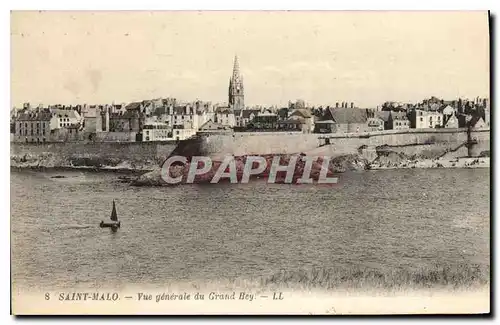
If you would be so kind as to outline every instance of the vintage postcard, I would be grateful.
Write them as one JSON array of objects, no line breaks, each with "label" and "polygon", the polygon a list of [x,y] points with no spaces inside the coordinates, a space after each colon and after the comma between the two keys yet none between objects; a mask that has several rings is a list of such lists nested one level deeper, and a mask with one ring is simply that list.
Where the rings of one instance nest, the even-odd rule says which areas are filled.
[{"label": "vintage postcard", "polygon": [[490,15],[485,11],[93,11],[12,11],[11,16],[11,102],[10,113],[11,259],[12,315],[119,314],[295,314],[299,315],[426,314],[482,314],[490,312]]}]

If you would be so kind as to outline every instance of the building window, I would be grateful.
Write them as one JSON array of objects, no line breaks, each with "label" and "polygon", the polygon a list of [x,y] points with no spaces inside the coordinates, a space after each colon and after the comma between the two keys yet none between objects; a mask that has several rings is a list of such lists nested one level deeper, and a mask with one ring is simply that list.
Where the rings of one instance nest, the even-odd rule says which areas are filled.
[{"label": "building window", "polygon": [[423,118],[421,116],[420,121],[421,122],[423,122]]}]

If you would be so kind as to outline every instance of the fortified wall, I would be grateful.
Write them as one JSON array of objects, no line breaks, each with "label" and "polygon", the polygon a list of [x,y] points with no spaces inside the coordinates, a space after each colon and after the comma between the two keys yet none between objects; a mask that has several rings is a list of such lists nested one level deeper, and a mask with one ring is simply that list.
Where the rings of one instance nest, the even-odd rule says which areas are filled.
[{"label": "fortified wall", "polygon": [[176,146],[176,143],[160,142],[97,143],[65,142],[67,143],[44,143],[40,144],[32,143],[11,143],[11,166],[14,167],[84,167],[105,168],[150,170],[160,165],[170,154]]},{"label": "fortified wall", "polygon": [[490,149],[490,129],[473,129],[469,136],[466,129],[411,129],[409,130],[393,130],[360,134],[306,134],[294,132],[227,133],[200,133],[195,137],[178,143],[168,142],[124,142],[120,143],[106,142],[87,143],[77,142],[55,143],[11,143],[11,166],[23,168],[38,167],[81,167],[150,170],[160,166],[169,155],[193,156],[198,155],[209,156],[215,160],[222,159],[227,155],[242,156],[246,155],[297,154],[303,153],[308,155],[334,157],[357,154],[371,161],[388,151],[420,158],[436,158],[448,155],[477,157]]},{"label": "fortified wall", "polygon": [[[434,150],[439,155],[465,145],[468,139],[467,129],[461,129],[420,129],[380,131],[360,134],[356,133],[346,134],[306,134],[295,132],[265,132],[222,134],[206,134],[200,133],[197,137],[187,140],[179,145],[175,150],[175,154],[187,156],[198,155],[206,155],[218,160],[226,155],[240,156],[244,155],[285,154],[295,154],[304,153],[308,155],[323,155],[332,157],[360,153],[360,150],[375,151],[383,146],[408,153],[418,154],[424,150]],[[464,155],[477,156],[482,152],[490,150],[490,133],[489,129],[472,130],[470,145]]]}]

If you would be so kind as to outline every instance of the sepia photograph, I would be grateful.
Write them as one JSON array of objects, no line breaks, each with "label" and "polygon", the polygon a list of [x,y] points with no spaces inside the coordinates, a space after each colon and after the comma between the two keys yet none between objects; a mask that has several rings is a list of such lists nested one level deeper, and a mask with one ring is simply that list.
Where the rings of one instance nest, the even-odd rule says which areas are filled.
[{"label": "sepia photograph", "polygon": [[10,209],[11,315],[358,315],[489,314],[491,274],[490,172],[490,38],[492,18],[489,11],[33,11],[10,12]]}]

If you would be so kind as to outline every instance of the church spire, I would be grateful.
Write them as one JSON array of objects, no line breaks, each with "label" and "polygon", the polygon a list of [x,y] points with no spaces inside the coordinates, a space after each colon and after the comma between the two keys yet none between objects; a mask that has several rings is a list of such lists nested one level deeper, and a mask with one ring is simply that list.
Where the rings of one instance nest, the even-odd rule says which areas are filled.
[{"label": "church spire", "polygon": [[244,109],[244,92],[243,79],[240,73],[239,63],[237,54],[236,56],[235,54],[233,69],[232,77],[230,78],[229,87],[229,103],[233,110],[237,110]]},{"label": "church spire", "polygon": [[238,57],[236,54],[234,59],[233,74],[233,79],[236,79],[240,77],[239,64]]}]

